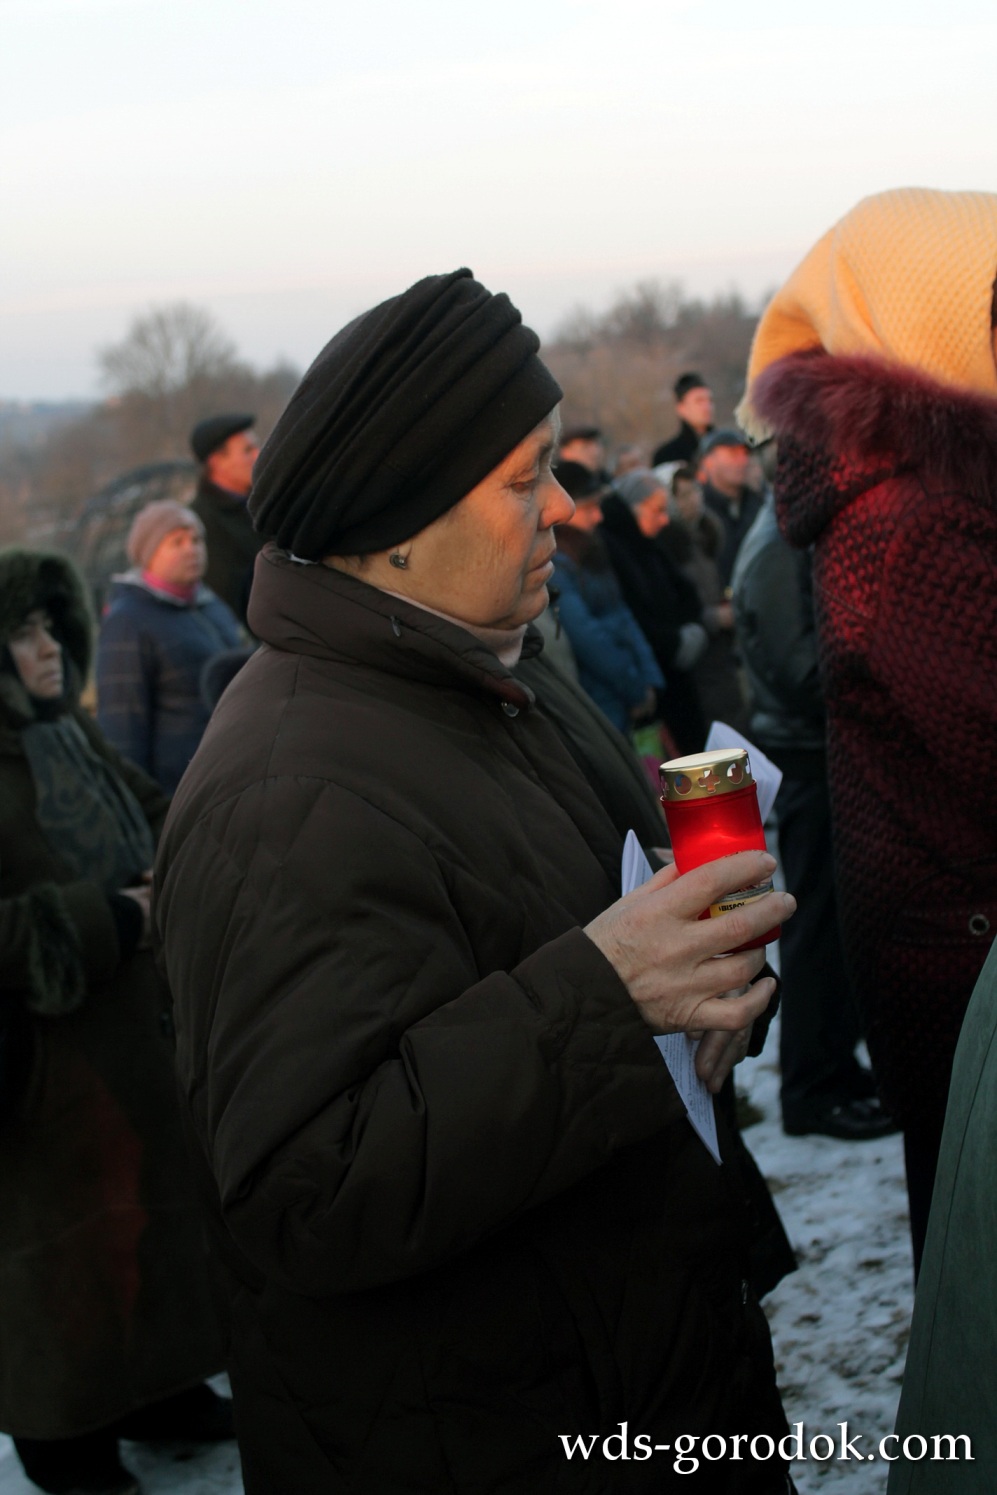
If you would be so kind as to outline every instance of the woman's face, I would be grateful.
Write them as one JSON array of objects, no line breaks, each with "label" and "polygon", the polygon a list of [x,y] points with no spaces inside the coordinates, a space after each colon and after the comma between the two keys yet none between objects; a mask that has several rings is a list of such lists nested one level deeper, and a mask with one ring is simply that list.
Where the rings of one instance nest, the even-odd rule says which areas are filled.
[{"label": "woman's face", "polygon": [[667,499],[664,490],[659,488],[645,498],[633,511],[641,533],[648,538],[654,538],[668,523]]},{"label": "woman's face", "polygon": [[28,614],[24,621],[9,639],[8,646],[23,685],[30,695],[41,700],[55,700],[63,693],[64,679],[61,646],[52,632],[52,619],[43,609],[35,609]]},{"label": "woman's face", "polygon": [[364,571],[363,577],[470,625],[488,628],[512,629],[535,619],[548,604],[547,583],[553,569],[554,525],[570,520],[575,506],[551,472],[551,459],[556,449],[557,430],[553,416],[544,421],[462,500],[410,540],[395,548],[407,557],[406,570],[387,567],[386,557],[378,575]]}]

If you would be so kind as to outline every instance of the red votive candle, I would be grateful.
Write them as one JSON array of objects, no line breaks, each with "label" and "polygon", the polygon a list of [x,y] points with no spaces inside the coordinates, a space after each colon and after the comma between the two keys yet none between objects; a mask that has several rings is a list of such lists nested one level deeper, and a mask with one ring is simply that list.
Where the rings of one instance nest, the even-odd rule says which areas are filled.
[{"label": "red votive candle", "polygon": [[[660,765],[661,801],[670,833],[677,869],[682,873],[713,860],[745,850],[767,850],[748,754],[743,748],[732,748],[677,758]],[[715,917],[742,906],[772,889],[771,879],[761,884],[733,892],[703,912],[700,918]],[[760,948],[779,937],[781,925],[736,949]]]}]

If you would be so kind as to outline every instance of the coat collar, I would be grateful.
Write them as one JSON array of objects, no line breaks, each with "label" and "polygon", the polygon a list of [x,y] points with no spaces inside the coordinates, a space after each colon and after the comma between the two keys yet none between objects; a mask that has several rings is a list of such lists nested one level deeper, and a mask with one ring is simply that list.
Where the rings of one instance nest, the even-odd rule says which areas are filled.
[{"label": "coat collar", "polygon": [[[442,687],[457,685],[485,693],[519,708],[533,705],[534,696],[482,643],[459,626],[382,591],[358,579],[319,564],[300,564],[270,541],[257,558],[249,608],[249,625],[256,637],[279,650],[345,664],[359,665]],[[524,646],[524,658],[537,651],[537,630],[529,630]]]},{"label": "coat collar", "polygon": [[870,357],[834,356],[819,351],[791,355],[776,362],[759,377],[755,404],[776,434],[875,471],[915,470],[947,487],[972,491],[976,497],[997,505],[997,399],[944,385],[916,371]]},{"label": "coat collar", "polygon": [[248,519],[248,498],[218,486],[202,475],[198,483],[196,498],[203,501],[208,505],[222,511],[238,512],[245,513]]},{"label": "coat collar", "polygon": [[194,596],[188,599],[176,596],[150,584],[140,569],[136,567],[112,576],[112,597],[120,594],[123,589],[136,588],[161,604],[181,610],[203,607],[213,599],[214,593],[201,582]]},{"label": "coat collar", "polygon": [[781,522],[795,544],[808,544],[841,507],[876,484],[905,473],[916,473],[930,490],[972,494],[976,500],[997,507],[997,399],[944,385],[917,371],[871,357],[830,355],[819,350],[794,354],[778,360],[760,375],[753,395],[753,405],[780,441],[776,493]]}]

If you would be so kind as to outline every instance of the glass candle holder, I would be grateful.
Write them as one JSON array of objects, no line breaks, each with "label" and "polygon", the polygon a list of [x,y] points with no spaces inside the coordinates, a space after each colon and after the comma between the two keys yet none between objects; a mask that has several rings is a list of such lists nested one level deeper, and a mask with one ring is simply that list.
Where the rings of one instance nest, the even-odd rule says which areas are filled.
[{"label": "glass candle holder", "polygon": [[[748,755],[745,749],[732,748],[681,757],[660,765],[661,801],[670,833],[677,869],[682,873],[713,860],[742,851],[767,849]],[[716,917],[744,905],[772,889],[771,878],[760,885],[735,891],[703,912],[701,918]],[[760,948],[780,937],[781,926],[777,926],[766,933],[736,948],[740,950]]]}]

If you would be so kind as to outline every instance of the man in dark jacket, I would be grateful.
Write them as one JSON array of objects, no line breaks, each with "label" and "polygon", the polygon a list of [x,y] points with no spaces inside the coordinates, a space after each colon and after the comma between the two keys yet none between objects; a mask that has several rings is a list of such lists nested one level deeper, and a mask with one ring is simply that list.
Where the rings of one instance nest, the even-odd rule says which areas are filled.
[{"label": "man in dark jacket", "polygon": [[846,1140],[876,1139],[897,1129],[894,1121],[879,1105],[873,1076],[855,1058],[861,1031],[842,946],[835,895],[826,755],[824,701],[820,683],[809,552],[794,550],[779,532],[773,500],[770,496],[742,544],[733,576],[733,597],[738,639],[753,701],[748,734],[784,773],[776,803],[780,856],[787,884],[803,891],[801,914],[785,930],[780,944],[783,997],[780,1038],[781,1098],[784,1130],[790,1135],[823,1134]]},{"label": "man in dark jacket", "polygon": [[221,651],[235,648],[243,638],[232,611],[201,580],[206,566],[203,530],[197,515],[181,504],[166,499],[148,505],[137,515],[129,535],[128,552],[134,568],[114,580],[97,650],[98,717],[102,730],[118,751],[157,780],[164,792],[172,795],[203,734],[209,715],[201,693],[201,674],[207,662]]},{"label": "man in dark jacket", "polygon": [[680,422],[680,428],[676,435],[657,447],[652,458],[652,466],[673,462],[694,463],[702,440],[713,428],[714,406],[712,392],[700,374],[691,371],[681,374],[674,385],[676,409]]},{"label": "man in dark jacket", "polygon": [[749,450],[747,441],[741,432],[731,428],[712,431],[701,444],[699,471],[704,481],[703,496],[706,507],[720,519],[724,529],[724,539],[716,559],[722,585],[728,587],[739,547],[761,508],[761,495],[747,484]]},{"label": "man in dark jacket", "polygon": [[199,422],[191,433],[191,447],[203,470],[191,507],[203,524],[208,556],[205,582],[245,626],[252,567],[263,539],[255,532],[246,505],[259,443],[253,430],[255,415],[234,413],[213,416]]}]

